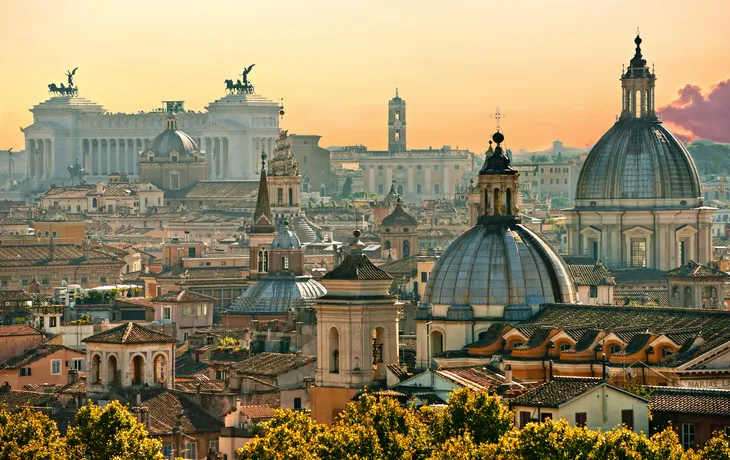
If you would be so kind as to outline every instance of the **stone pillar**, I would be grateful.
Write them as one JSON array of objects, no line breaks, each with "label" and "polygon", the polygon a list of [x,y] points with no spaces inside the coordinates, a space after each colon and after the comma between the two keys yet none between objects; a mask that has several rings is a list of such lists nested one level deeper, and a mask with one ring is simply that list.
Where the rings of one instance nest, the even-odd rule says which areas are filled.
[{"label": "stone pillar", "polygon": [[45,153],[45,144],[44,140],[40,139],[36,141],[37,145],[36,147],[38,154],[36,161],[36,168],[37,166],[36,175],[36,179],[42,179],[45,174],[45,167],[44,163]]},{"label": "stone pillar", "polygon": [[408,167],[407,176],[407,193],[412,194],[415,192],[414,168],[414,166],[413,165],[409,165]]},{"label": "stone pillar", "polygon": [[223,172],[223,178],[227,178],[231,176],[231,174],[229,170],[230,166],[229,153],[229,143],[227,137],[223,137],[221,143],[222,156]]},{"label": "stone pillar", "polygon": [[434,192],[432,188],[431,177],[432,169],[433,168],[427,165],[424,165],[425,185],[425,195],[432,195]]},{"label": "stone pillar", "polygon": [[45,170],[46,174],[45,176],[48,180],[53,176],[54,171],[53,166],[54,166],[53,149],[53,141],[50,139],[45,140],[47,148],[46,149],[46,163]]},{"label": "stone pillar", "polygon": [[31,179],[35,178],[36,169],[35,164],[35,152],[36,148],[35,145],[35,141],[31,139],[26,139],[26,143],[27,147],[26,146],[27,158],[27,176]]},{"label": "stone pillar", "polygon": [[[450,187],[449,166],[444,163],[443,168],[442,176],[443,174],[443,193],[447,198],[454,195]],[[517,197],[516,195],[513,199],[514,199],[516,204]]]},{"label": "stone pillar", "polygon": [[377,189],[375,181],[375,166],[371,165],[368,168],[368,179],[366,187],[366,191],[369,192],[373,193],[378,190]]},{"label": "stone pillar", "polygon": [[392,166],[388,165],[387,167],[386,165],[386,180],[384,186],[384,193],[386,193],[387,194],[392,184],[393,178],[393,173]]}]

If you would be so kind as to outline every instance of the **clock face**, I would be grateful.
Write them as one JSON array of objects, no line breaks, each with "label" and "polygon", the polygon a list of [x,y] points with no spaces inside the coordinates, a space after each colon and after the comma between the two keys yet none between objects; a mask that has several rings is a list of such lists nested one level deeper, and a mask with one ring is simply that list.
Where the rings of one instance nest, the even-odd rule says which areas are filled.
[{"label": "clock face", "polygon": [[395,120],[393,124],[393,125],[396,129],[401,128],[402,124],[400,120]]}]

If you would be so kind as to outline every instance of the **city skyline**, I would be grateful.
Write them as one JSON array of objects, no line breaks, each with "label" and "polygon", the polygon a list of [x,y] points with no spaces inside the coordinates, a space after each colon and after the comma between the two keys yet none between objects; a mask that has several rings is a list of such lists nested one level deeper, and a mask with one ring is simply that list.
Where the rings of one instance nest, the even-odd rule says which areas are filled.
[{"label": "city skyline", "polygon": [[[102,105],[111,112],[134,112],[158,108],[162,99],[183,99],[188,110],[198,110],[226,93],[223,80],[239,76],[244,66],[257,63],[250,76],[259,94],[277,102],[283,95],[286,114],[281,126],[293,133],[323,135],[322,146],[362,144],[376,150],[387,146],[387,103],[397,88],[408,104],[409,148],[440,147],[444,144],[482,152],[495,125],[489,116],[498,105],[507,116],[501,125],[509,134],[511,149],[546,150],[555,138],[570,146],[582,147],[598,140],[620,111],[620,67],[631,59],[636,25],[641,26],[645,59],[657,65],[657,108],[672,104],[686,85],[698,86],[705,95],[730,76],[725,64],[730,56],[730,33],[721,26],[730,9],[726,2],[710,1],[688,11],[681,2],[620,2],[607,6],[564,2],[557,8],[532,2],[524,6],[467,2],[457,5],[423,5],[407,2],[386,6],[385,2],[362,6],[283,2],[276,5],[245,5],[225,1],[200,12],[194,2],[178,1],[174,10],[165,5],[130,2],[123,6],[77,1],[67,7],[90,12],[58,22],[54,12],[42,5],[8,5],[0,33],[4,43],[14,43],[0,51],[7,69],[0,77],[0,87],[6,88],[0,107],[0,147],[24,148],[20,127],[33,122],[28,108],[48,98],[47,84],[64,82],[66,70],[80,67],[75,79],[82,96]],[[444,17],[459,17],[463,24],[443,23]],[[671,125],[677,135],[688,129]],[[25,37],[29,23],[38,25]]]}]

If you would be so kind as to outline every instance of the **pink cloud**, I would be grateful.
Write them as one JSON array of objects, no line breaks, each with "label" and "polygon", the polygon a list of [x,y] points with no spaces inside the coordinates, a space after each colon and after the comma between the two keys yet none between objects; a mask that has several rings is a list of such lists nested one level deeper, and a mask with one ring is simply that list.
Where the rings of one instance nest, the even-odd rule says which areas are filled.
[{"label": "pink cloud", "polygon": [[668,105],[658,110],[663,120],[679,127],[681,132],[676,136],[686,141],[700,138],[707,139],[717,142],[730,142],[730,79],[715,85],[710,92],[704,95],[698,86],[688,84],[678,91],[678,98]]}]

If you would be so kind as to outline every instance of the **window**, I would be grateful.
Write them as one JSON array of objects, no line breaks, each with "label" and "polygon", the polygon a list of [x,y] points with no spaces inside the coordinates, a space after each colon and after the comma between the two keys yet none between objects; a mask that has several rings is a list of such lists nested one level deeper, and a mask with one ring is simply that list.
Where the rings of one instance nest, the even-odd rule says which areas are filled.
[{"label": "window", "polygon": [[162,450],[163,455],[165,458],[169,458],[172,457],[173,453],[173,449],[171,444],[164,444]]},{"label": "window", "polygon": [[541,184],[544,184],[544,178],[541,178],[540,181]]},{"label": "window", "polygon": [[100,278],[99,278],[101,283],[106,283],[107,281],[107,276],[100,276]]},{"label": "window", "polygon": [[628,409],[626,410],[622,410],[621,412],[621,416],[622,424],[626,426],[628,429],[633,430],[633,411],[632,409]]},{"label": "window", "polygon": [[301,398],[299,397],[295,397],[293,403],[294,407],[294,410],[300,410],[302,409]]},{"label": "window", "polygon": [[567,343],[565,343],[560,346],[560,351],[562,352],[566,352],[570,350],[571,348],[571,344]]},{"label": "window", "polygon": [[553,168],[549,168],[549,172],[552,173],[553,173]]},{"label": "window", "polygon": [[182,308],[182,316],[185,317],[189,317],[193,316],[193,306],[191,305],[183,305]]},{"label": "window", "polygon": [[661,356],[662,358],[666,358],[670,356],[674,353],[672,348],[668,346],[661,349]]},{"label": "window", "polygon": [[519,428],[523,428],[525,425],[529,423],[531,419],[529,411],[520,411],[519,414]]},{"label": "window", "polygon": [[646,239],[631,239],[631,266],[645,268],[647,263],[646,256]]},{"label": "window", "polygon": [[214,451],[212,452],[219,452],[219,440],[217,439],[213,440],[210,440],[209,443],[209,451],[212,450]]},{"label": "window", "polygon": [[82,277],[81,280],[81,284],[88,284],[88,278],[86,277]]},{"label": "window", "polygon": [[2,280],[1,282],[1,286],[4,287],[8,287],[8,280]]},{"label": "window", "polygon": [[421,273],[421,282],[426,283],[428,279],[428,272],[424,272],[426,271],[422,272]]},{"label": "window", "polygon": [[460,165],[454,165],[454,170],[458,170],[460,169]]},{"label": "window", "polygon": [[40,317],[39,320],[39,326],[42,330],[45,327],[44,322],[44,317]]},{"label": "window", "polygon": [[186,442],[185,445],[185,459],[197,459],[197,446],[196,442]]},{"label": "window", "polygon": [[422,193],[422,186],[421,184],[417,184],[416,189],[417,189],[417,193],[420,194]]},{"label": "window", "polygon": [[384,169],[383,165],[378,165],[378,170],[382,171]]},{"label": "window", "polygon": [[564,184],[568,184],[568,179],[564,179]]},{"label": "window", "polygon": [[397,111],[395,113],[395,120],[400,120],[400,113],[401,112]]},{"label": "window", "polygon": [[381,183],[379,186],[378,184],[378,192],[379,194],[383,194],[384,192],[384,187]]},{"label": "window", "polygon": [[53,316],[52,316],[50,317],[49,318],[49,327],[56,327],[57,325],[57,317]]},{"label": "window", "polygon": [[397,130],[395,132],[395,142],[399,142],[400,140],[400,132],[401,131]]},{"label": "window", "polygon": [[589,286],[589,297],[592,298],[597,298],[598,296],[598,286]]},{"label": "window", "polygon": [[205,304],[199,304],[197,307],[197,316],[207,316],[207,305]]},{"label": "window", "polygon": [[439,194],[440,192],[440,184],[434,184],[434,192],[435,194]]},{"label": "window", "polygon": [[550,184],[553,184],[553,179],[551,177],[550,181]]},{"label": "window", "polygon": [[175,172],[171,172],[170,175],[170,188],[174,190],[176,190],[180,188],[180,177],[179,173]]},{"label": "window", "polygon": [[162,319],[165,320],[171,320],[171,307],[169,306],[164,306],[162,309]]},{"label": "window", "polygon": [[417,165],[417,170],[420,170],[418,171],[422,170],[422,165]]},{"label": "window", "polygon": [[568,173],[568,168],[563,168],[563,173]]},{"label": "window", "polygon": [[61,373],[61,360],[57,359],[53,359],[52,361],[51,359],[51,374],[54,375],[60,375]]},{"label": "window", "polygon": [[282,256],[282,269],[284,270],[288,270],[289,268],[289,257],[287,256]]},{"label": "window", "polygon": [[578,412],[580,413],[575,413],[575,425],[578,427],[585,427],[587,424],[587,413],[585,412]]},{"label": "window", "polygon": [[283,203],[283,190],[282,188],[278,188],[277,191],[277,203],[278,205],[282,205]]},{"label": "window", "polygon": [[397,170],[401,170],[402,172],[403,168],[403,165],[398,165],[397,168]]},{"label": "window", "polygon": [[29,283],[30,282],[26,279],[24,279],[23,281],[22,279],[22,284],[23,286],[27,286]]},{"label": "window", "polygon": [[196,252],[194,247],[190,247],[189,249],[188,247],[188,257],[194,257],[196,256]]},{"label": "window", "polygon": [[433,169],[435,170],[439,170],[440,168],[440,166],[438,165],[434,165]]},{"label": "window", "polygon": [[216,379],[221,380],[223,380],[227,379],[227,372],[224,370],[217,370],[215,371],[216,375]]},{"label": "window", "polygon": [[543,173],[545,172],[544,168],[540,168],[540,172]]},{"label": "window", "polygon": [[[694,425],[690,423],[683,423],[681,427],[681,440],[683,448],[686,449],[693,447],[694,439]],[[727,427],[726,430],[727,433]]]},{"label": "window", "polygon": [[85,372],[86,370],[85,364],[85,360],[81,358],[75,358],[71,360],[71,368],[77,371],[81,372]]},{"label": "window", "polygon": [[544,422],[548,420],[546,419],[552,419],[552,413],[548,412],[542,412],[540,418],[541,422]]},{"label": "window", "polygon": [[515,343],[514,341],[512,348],[514,348],[519,347],[524,345],[524,343],[520,341],[516,341]]},{"label": "window", "polygon": [[20,371],[20,376],[31,376],[32,372],[30,367],[25,367],[27,368],[21,368]]}]

